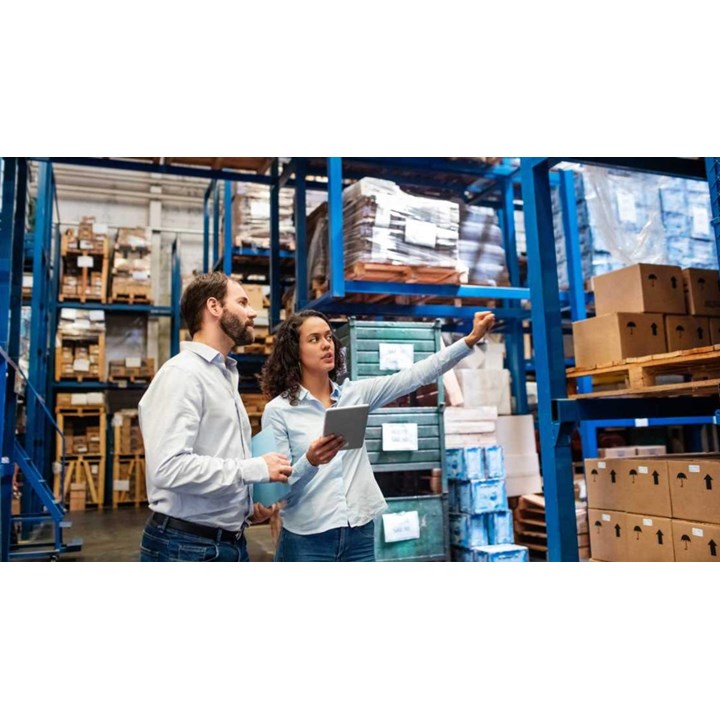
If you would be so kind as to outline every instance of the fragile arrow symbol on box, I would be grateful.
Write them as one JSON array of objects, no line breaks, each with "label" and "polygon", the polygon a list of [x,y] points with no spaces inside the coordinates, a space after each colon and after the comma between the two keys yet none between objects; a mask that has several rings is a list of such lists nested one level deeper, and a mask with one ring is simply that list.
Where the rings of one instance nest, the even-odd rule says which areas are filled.
[{"label": "fragile arrow symbol on box", "polygon": [[663,544],[663,534],[661,530],[657,530],[659,531],[656,533],[658,540],[658,544],[661,545]]},{"label": "fragile arrow symbol on box", "polygon": [[612,470],[610,474],[611,476],[611,483],[616,483],[616,471],[614,470]]},{"label": "fragile arrow symbol on box", "polygon": [[621,526],[618,525],[620,524],[616,524],[615,527],[616,537],[620,538],[621,536]]},{"label": "fragile arrow symbol on box", "polygon": [[709,541],[710,552],[711,556],[717,556],[717,545],[714,540]]},{"label": "fragile arrow symbol on box", "polygon": [[712,484],[713,480],[711,476],[710,475],[706,475],[705,477],[706,487],[707,490],[712,490]]},{"label": "fragile arrow symbol on box", "polygon": [[654,481],[655,486],[656,485],[659,485],[659,473],[656,471],[654,471],[652,476]]}]

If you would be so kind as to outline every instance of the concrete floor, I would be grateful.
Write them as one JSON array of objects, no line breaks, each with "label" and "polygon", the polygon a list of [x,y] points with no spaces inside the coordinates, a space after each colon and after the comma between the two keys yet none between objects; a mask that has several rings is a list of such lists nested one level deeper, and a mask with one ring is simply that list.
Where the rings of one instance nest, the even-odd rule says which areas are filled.
[{"label": "concrete floor", "polygon": [[[64,531],[63,537],[65,541],[75,538],[82,538],[84,547],[80,552],[63,554],[59,561],[80,562],[136,562],[139,558],[139,547],[143,528],[149,514],[147,508],[120,508],[113,510],[91,510],[83,512],[68,513],[66,519],[72,522],[72,527]],[[274,550],[269,525],[248,528],[246,536],[251,561],[269,562],[273,560]],[[42,535],[51,531],[47,527]]]}]

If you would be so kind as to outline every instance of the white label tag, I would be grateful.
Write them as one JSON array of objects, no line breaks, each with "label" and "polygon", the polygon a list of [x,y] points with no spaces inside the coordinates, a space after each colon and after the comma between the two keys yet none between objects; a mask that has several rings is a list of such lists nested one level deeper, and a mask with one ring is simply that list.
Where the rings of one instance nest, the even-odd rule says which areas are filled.
[{"label": "white label tag", "polygon": [[645,526],[652,527],[653,525],[653,520],[648,518],[644,518],[643,521],[643,525]]},{"label": "white label tag", "polygon": [[637,223],[637,211],[634,196],[626,191],[619,189],[616,194],[619,218],[621,222],[633,223]]},{"label": "white label tag", "polygon": [[79,256],[77,259],[77,263],[78,267],[92,268],[94,264],[94,259],[90,256]]},{"label": "white label tag", "polygon": [[688,470],[689,472],[694,473],[699,473],[700,471],[700,465],[689,465]]},{"label": "white label tag", "polygon": [[702,529],[698,528],[692,528],[692,535],[698,537],[704,537],[704,532]]},{"label": "white label tag", "polygon": [[133,280],[140,281],[144,281],[149,279],[149,272],[145,271],[133,271],[132,276]]},{"label": "white label tag", "polygon": [[603,462],[598,462],[598,468],[601,469],[606,469],[606,462],[602,461]]},{"label": "white label tag", "polygon": [[82,359],[74,360],[73,367],[73,371],[85,372],[89,371],[89,367],[90,365],[89,360]]},{"label": "white label tag", "polygon": [[639,466],[638,469],[638,473],[646,475],[649,474],[649,470],[647,466]]},{"label": "white label tag", "polygon": [[26,288],[30,287],[29,288],[33,287],[33,275],[24,274],[22,280],[22,287]]},{"label": "white label tag", "polygon": [[648,427],[649,425],[649,419],[645,418],[637,418],[639,419],[635,419],[635,427]]},{"label": "white label tag", "polygon": [[605,522],[610,522],[611,520],[611,516],[607,514],[603,514],[602,516],[602,520]]},{"label": "white label tag", "polygon": [[71,405],[75,406],[82,405],[88,405],[87,394],[71,394]]},{"label": "white label tag", "polygon": [[92,465],[90,466],[91,474],[96,475],[98,474],[99,470],[99,466],[97,465]]},{"label": "white label tag", "polygon": [[115,492],[125,492],[129,491],[130,487],[130,480],[115,480],[113,485]]},{"label": "white label tag", "polygon": [[92,405],[100,405],[104,404],[104,393],[100,392],[95,392],[91,393],[87,393],[86,396],[87,400],[87,404]]},{"label": "white label tag", "polygon": [[416,220],[412,218],[407,218],[405,232],[405,241],[408,243],[432,248],[436,247],[437,242],[436,231],[436,226],[432,223]]},{"label": "white label tag", "polygon": [[395,371],[405,369],[411,367],[414,363],[414,346],[411,344],[393,344],[381,343],[379,346],[379,366],[380,370],[388,370]]},{"label": "white label tag", "polygon": [[696,205],[692,205],[692,231],[693,235],[705,235],[710,233],[710,221],[708,212],[706,207]]},{"label": "white label tag", "polygon": [[77,318],[74,323],[75,328],[79,330],[88,330],[90,327],[90,323],[89,319],[85,318]]},{"label": "white label tag", "polygon": [[401,424],[382,424],[382,441],[383,451],[418,451],[418,428],[417,424]]},{"label": "white label tag", "polygon": [[126,368],[140,368],[142,364],[141,358],[137,357],[128,357],[125,361]]},{"label": "white label tag", "polygon": [[406,540],[419,539],[420,535],[420,529],[419,516],[417,510],[408,512],[389,514],[383,515],[383,523],[385,542],[390,543]]},{"label": "white label tag", "polygon": [[93,310],[89,311],[89,321],[96,322],[104,322],[105,318],[104,311],[102,310]]},{"label": "white label tag", "polygon": [[104,223],[93,223],[92,228],[94,234],[101,235],[107,235],[109,230],[108,225]]}]

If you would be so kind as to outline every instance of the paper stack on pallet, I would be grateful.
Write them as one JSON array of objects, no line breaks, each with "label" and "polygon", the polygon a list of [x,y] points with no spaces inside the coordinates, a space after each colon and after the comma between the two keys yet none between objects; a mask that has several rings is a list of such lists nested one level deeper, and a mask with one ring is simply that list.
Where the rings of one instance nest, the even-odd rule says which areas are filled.
[{"label": "paper stack on pallet", "polygon": [[459,254],[461,263],[468,268],[469,274],[468,283],[472,285],[495,286],[509,285],[509,278],[501,230],[495,210],[488,208],[460,205]]},{"label": "paper stack on pallet", "polygon": [[148,228],[120,228],[115,242],[112,267],[112,297],[114,301],[132,300],[137,298],[152,303],[151,274],[151,237]]}]

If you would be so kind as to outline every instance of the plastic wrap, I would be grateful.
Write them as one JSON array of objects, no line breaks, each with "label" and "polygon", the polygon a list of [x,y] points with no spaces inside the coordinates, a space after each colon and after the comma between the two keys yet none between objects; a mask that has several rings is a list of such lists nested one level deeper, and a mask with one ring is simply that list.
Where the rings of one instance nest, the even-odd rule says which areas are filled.
[{"label": "plastic wrap", "polygon": [[457,268],[459,261],[458,247],[459,237],[459,205],[450,201],[424,198],[405,193],[393,182],[371,178],[365,178],[346,189],[343,194],[345,253],[346,268],[357,262],[372,262]]},{"label": "plastic wrap", "polygon": [[460,206],[459,255],[461,264],[467,267],[469,275],[468,283],[472,285],[495,286],[507,285],[509,281],[506,258],[501,229],[495,211],[489,208],[470,206]]}]

